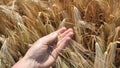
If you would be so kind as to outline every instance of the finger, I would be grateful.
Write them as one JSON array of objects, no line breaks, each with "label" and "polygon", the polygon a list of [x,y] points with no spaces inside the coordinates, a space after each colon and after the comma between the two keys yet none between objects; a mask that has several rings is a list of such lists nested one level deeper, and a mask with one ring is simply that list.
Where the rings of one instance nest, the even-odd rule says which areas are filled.
[{"label": "finger", "polygon": [[49,44],[56,40],[57,40],[59,32],[60,33],[64,33],[62,32],[66,31],[66,28],[64,27],[60,29],[54,32],[53,32],[46,36],[42,37],[40,41],[42,41],[43,44]]},{"label": "finger", "polygon": [[[63,49],[66,45],[62,45],[62,42],[63,44],[66,43],[64,41],[66,41],[69,40],[69,38],[71,39],[72,36],[73,36],[73,32],[70,32],[64,36],[61,40],[58,41],[56,48],[59,48],[60,50]],[[61,49],[60,48],[61,48]]]},{"label": "finger", "polygon": [[63,27],[61,28],[55,32],[59,33],[57,34],[61,34],[67,30],[66,27]]},{"label": "finger", "polygon": [[[43,67],[45,66],[49,66],[53,64],[58,56],[60,52],[62,49],[61,47],[59,48],[54,49],[54,50],[51,54],[46,62],[44,62]],[[61,41],[62,43],[59,45],[63,47],[64,46],[65,46],[70,39],[70,37],[66,37]],[[62,42],[62,41],[63,41],[64,42]]]},{"label": "finger", "polygon": [[57,42],[57,47],[55,48],[51,54],[55,57],[53,58],[57,58],[57,57],[62,50],[63,49],[65,48],[68,42],[71,38],[73,36],[73,32],[71,32],[67,34],[63,39],[59,40],[58,44]]},{"label": "finger", "polygon": [[64,37],[64,36],[70,32],[73,32],[73,29],[69,28],[69,29],[60,35],[58,37],[59,40]]},{"label": "finger", "polygon": [[54,64],[55,59],[57,58],[59,54],[62,50],[67,44],[67,42],[72,38],[70,37],[74,34],[70,32],[70,33],[67,34],[64,38],[59,41],[58,46],[58,47],[54,49],[46,62],[44,62],[43,66],[50,66],[53,62]]}]

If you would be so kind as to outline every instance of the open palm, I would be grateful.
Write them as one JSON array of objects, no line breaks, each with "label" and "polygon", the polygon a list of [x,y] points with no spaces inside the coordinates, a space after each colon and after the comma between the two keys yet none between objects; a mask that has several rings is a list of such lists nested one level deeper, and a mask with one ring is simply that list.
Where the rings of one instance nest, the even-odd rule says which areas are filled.
[{"label": "open palm", "polygon": [[68,31],[66,28],[62,28],[48,35],[41,38],[33,44],[33,45],[28,51],[25,56],[26,57],[30,59],[35,62],[36,66],[40,68],[47,68],[51,66],[49,65],[52,65],[58,56],[60,52],[61,52],[64,47],[65,49],[65,47],[67,43],[71,38],[73,34],[73,30],[72,29],[68,29]]}]

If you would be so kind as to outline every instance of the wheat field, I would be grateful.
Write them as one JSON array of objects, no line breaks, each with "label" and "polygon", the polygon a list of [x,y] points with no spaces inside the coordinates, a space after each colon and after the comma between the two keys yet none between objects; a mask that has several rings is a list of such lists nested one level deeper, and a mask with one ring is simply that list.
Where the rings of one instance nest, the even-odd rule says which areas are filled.
[{"label": "wheat field", "polygon": [[62,27],[73,28],[75,34],[74,36],[67,46],[60,55],[57,59],[55,63],[50,67],[53,68],[120,68],[120,0],[0,0],[0,68],[10,68],[19,60],[23,57],[26,52],[32,45],[36,40],[58,29]]}]

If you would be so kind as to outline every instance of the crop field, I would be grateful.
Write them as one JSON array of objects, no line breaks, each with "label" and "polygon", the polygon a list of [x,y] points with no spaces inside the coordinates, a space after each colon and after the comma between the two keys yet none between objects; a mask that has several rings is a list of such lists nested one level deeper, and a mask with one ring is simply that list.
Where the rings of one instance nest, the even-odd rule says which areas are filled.
[{"label": "crop field", "polygon": [[0,0],[0,68],[10,68],[19,60],[24,56],[26,52],[32,45],[36,40],[62,27],[71,28],[74,30],[74,35],[72,39],[68,44],[67,46],[60,55],[57,59],[55,63],[50,67],[53,68],[120,68],[120,0]]}]

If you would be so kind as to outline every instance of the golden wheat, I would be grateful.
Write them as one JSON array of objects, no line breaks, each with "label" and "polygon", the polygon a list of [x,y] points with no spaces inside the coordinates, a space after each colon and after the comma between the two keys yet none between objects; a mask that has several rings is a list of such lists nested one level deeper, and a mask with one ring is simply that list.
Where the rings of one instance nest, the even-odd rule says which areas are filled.
[{"label": "golden wheat", "polygon": [[120,0],[0,0],[0,68],[9,68],[19,60],[23,57],[26,52],[35,41],[40,38],[62,27],[73,28],[75,34],[73,38],[69,43],[67,47],[65,48],[56,61],[51,67],[56,68],[108,68],[119,68],[120,66],[120,14]]}]

